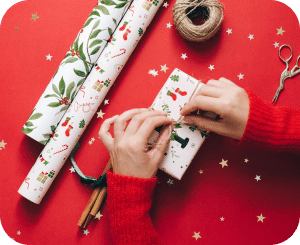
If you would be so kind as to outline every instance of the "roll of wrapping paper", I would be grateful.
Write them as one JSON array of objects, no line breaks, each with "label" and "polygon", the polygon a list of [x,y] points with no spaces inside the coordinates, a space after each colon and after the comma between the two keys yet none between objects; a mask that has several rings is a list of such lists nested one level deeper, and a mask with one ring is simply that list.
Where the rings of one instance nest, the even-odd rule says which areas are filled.
[{"label": "roll of wrapping paper", "polygon": [[112,38],[113,41],[108,43],[98,60],[98,65],[93,68],[86,80],[83,87],[80,89],[75,98],[56,129],[55,134],[46,145],[18,191],[22,196],[35,203],[39,204],[54,180],[61,168],[73,149],[102,102],[115,81],[118,75],[129,58],[135,47],[158,10],[163,0],[145,1],[136,0],[131,4],[130,11],[127,11],[119,26],[117,28]]},{"label": "roll of wrapping paper", "polygon": [[93,65],[98,59],[108,41],[115,42],[111,37],[117,26],[128,9],[132,1],[124,0],[101,0],[98,5],[93,10],[77,36],[53,77],[40,98],[28,120],[23,127],[22,131],[29,136],[42,144],[46,144],[49,139],[68,108],[91,70]]}]

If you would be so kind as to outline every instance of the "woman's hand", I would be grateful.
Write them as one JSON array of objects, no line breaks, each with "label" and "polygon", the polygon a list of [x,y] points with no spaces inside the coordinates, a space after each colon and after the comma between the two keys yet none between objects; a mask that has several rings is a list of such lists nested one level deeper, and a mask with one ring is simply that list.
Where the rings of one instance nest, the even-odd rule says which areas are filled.
[{"label": "woman's hand", "polygon": [[[170,128],[167,126],[163,128],[157,141],[153,148],[149,150],[148,145],[148,141],[155,128],[164,125],[168,125],[172,124],[172,119],[167,117],[166,112],[156,111],[150,111],[147,109],[134,109],[125,112],[119,116],[118,115],[104,121],[99,132],[99,136],[110,153],[114,173],[118,174],[143,178],[150,178],[155,176],[159,165],[162,160],[170,139]],[[109,132],[111,125],[114,125],[114,139]]]},{"label": "woman's hand", "polygon": [[[201,87],[192,100],[185,105],[180,114],[184,116],[184,121],[195,125],[200,129],[211,131],[221,135],[240,140],[244,134],[249,114],[249,100],[246,91],[229,80],[221,77],[219,80],[209,80],[206,85]],[[209,111],[217,114],[219,119],[213,120],[193,114],[190,114],[198,110],[203,111]]]}]

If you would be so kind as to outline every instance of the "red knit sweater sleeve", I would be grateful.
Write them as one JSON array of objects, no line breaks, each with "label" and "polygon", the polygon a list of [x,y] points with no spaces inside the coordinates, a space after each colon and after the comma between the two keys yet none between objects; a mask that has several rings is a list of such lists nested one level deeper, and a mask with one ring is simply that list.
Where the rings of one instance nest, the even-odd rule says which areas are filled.
[{"label": "red knit sweater sleeve", "polygon": [[110,223],[113,239],[116,245],[151,245],[163,245],[153,225],[149,214],[149,210],[151,206],[154,189],[157,181],[157,177],[148,179],[125,176],[115,174],[111,171],[107,171],[107,202],[110,218]]},{"label": "red knit sweater sleeve", "polygon": [[250,104],[250,110],[247,125],[243,136],[239,144],[245,146],[280,151],[288,151],[300,154],[300,111],[292,108],[272,105],[271,103],[267,103],[251,92],[247,90]]}]

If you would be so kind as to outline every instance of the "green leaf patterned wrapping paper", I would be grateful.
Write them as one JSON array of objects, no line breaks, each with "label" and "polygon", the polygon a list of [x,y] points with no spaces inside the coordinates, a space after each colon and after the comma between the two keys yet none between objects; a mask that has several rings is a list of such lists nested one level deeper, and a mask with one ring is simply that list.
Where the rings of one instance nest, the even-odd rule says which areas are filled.
[{"label": "green leaf patterned wrapping paper", "polygon": [[[163,1],[161,0],[156,0],[152,3],[149,1],[134,0],[130,7],[131,11],[127,11],[124,17],[118,26],[112,37],[112,41],[108,42],[97,62],[98,65],[93,68],[85,81],[84,85],[77,94],[55,130],[55,135],[49,140],[19,189],[19,193],[30,201],[39,204],[56,177],[66,160],[69,156],[86,128],[104,99],[108,92],[112,87],[121,71],[148,27]],[[57,85],[57,92],[65,92],[66,87]],[[111,4],[112,0],[101,0],[106,3]]]},{"label": "green leaf patterned wrapping paper", "polygon": [[78,92],[92,68],[93,64],[95,64],[107,43],[109,41],[118,24],[125,14],[131,3],[131,0],[101,0],[91,13],[70,48],[38,102],[29,118],[22,128],[22,132],[41,143],[46,144],[55,130],[55,129]]},{"label": "green leaf patterned wrapping paper", "polygon": [[[159,167],[159,168],[173,177],[180,180],[205,140],[208,132],[199,129],[193,125],[188,125],[183,122],[176,124],[171,134],[171,140],[162,162]],[[176,122],[180,119],[180,112],[183,107],[193,96],[198,89],[204,84],[180,70],[175,68],[157,96],[152,105],[152,108],[156,110],[166,111],[171,118]],[[148,143],[151,145],[156,142],[157,138],[158,138],[160,129],[158,128],[151,136]]]}]

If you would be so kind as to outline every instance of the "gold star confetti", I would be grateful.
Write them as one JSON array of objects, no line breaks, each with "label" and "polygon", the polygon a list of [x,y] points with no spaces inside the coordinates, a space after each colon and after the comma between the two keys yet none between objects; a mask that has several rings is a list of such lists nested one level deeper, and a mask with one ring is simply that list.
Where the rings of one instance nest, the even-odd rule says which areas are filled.
[{"label": "gold star confetti", "polygon": [[260,176],[256,175],[255,179],[258,181],[261,180]]},{"label": "gold star confetti", "polygon": [[279,29],[277,29],[278,33],[277,31],[277,35],[282,35],[282,37],[284,32],[285,32],[282,28],[282,27]]},{"label": "gold star confetti", "polygon": [[92,139],[91,137],[91,140],[89,142],[90,145],[93,144],[93,143],[95,140],[94,136]]},{"label": "gold star confetti", "polygon": [[229,166],[227,164],[228,160],[226,160],[222,159],[222,162],[218,163],[222,165],[222,168],[224,168],[224,166]]},{"label": "gold star confetti", "polygon": [[32,14],[31,20],[32,19],[36,21],[39,17],[37,16],[37,12],[36,14]]},{"label": "gold star confetti", "polygon": [[21,235],[21,231],[17,231],[17,235]]},{"label": "gold star confetti", "polygon": [[13,28],[17,31],[19,30],[19,27],[17,27]]},{"label": "gold star confetti", "polygon": [[166,74],[167,69],[169,69],[166,65],[166,63],[163,67],[161,64],[161,71],[164,71]]},{"label": "gold star confetti", "polygon": [[203,174],[203,170],[201,168],[199,171],[200,174]]},{"label": "gold star confetti", "polygon": [[103,120],[103,117],[105,113],[101,112],[103,111],[101,109],[98,113],[97,111],[97,118],[101,117]]},{"label": "gold star confetti", "polygon": [[100,211],[96,214],[95,219],[101,220],[99,219],[103,216],[100,212]]},{"label": "gold star confetti", "polygon": [[195,235],[191,236],[197,240],[199,238],[201,238],[200,233],[201,232],[196,233],[195,231],[194,234]]},{"label": "gold star confetti", "polygon": [[89,231],[87,229],[83,231],[85,235],[88,235]]},{"label": "gold star confetti", "polygon": [[223,216],[219,219],[222,221],[226,220],[225,219]]},{"label": "gold star confetti", "polygon": [[75,172],[74,166],[73,168],[72,166],[69,170],[71,171],[71,173]]},{"label": "gold star confetti", "polygon": [[246,164],[249,160],[248,159],[244,159],[244,161]]},{"label": "gold star confetti", "polygon": [[257,222],[261,221],[263,224],[263,220],[267,217],[263,217],[262,213],[260,216],[257,216],[258,220]]},{"label": "gold star confetti", "polygon": [[0,150],[2,150],[2,148],[5,149],[5,145],[8,144],[4,142],[4,141],[3,139],[0,143]]}]

